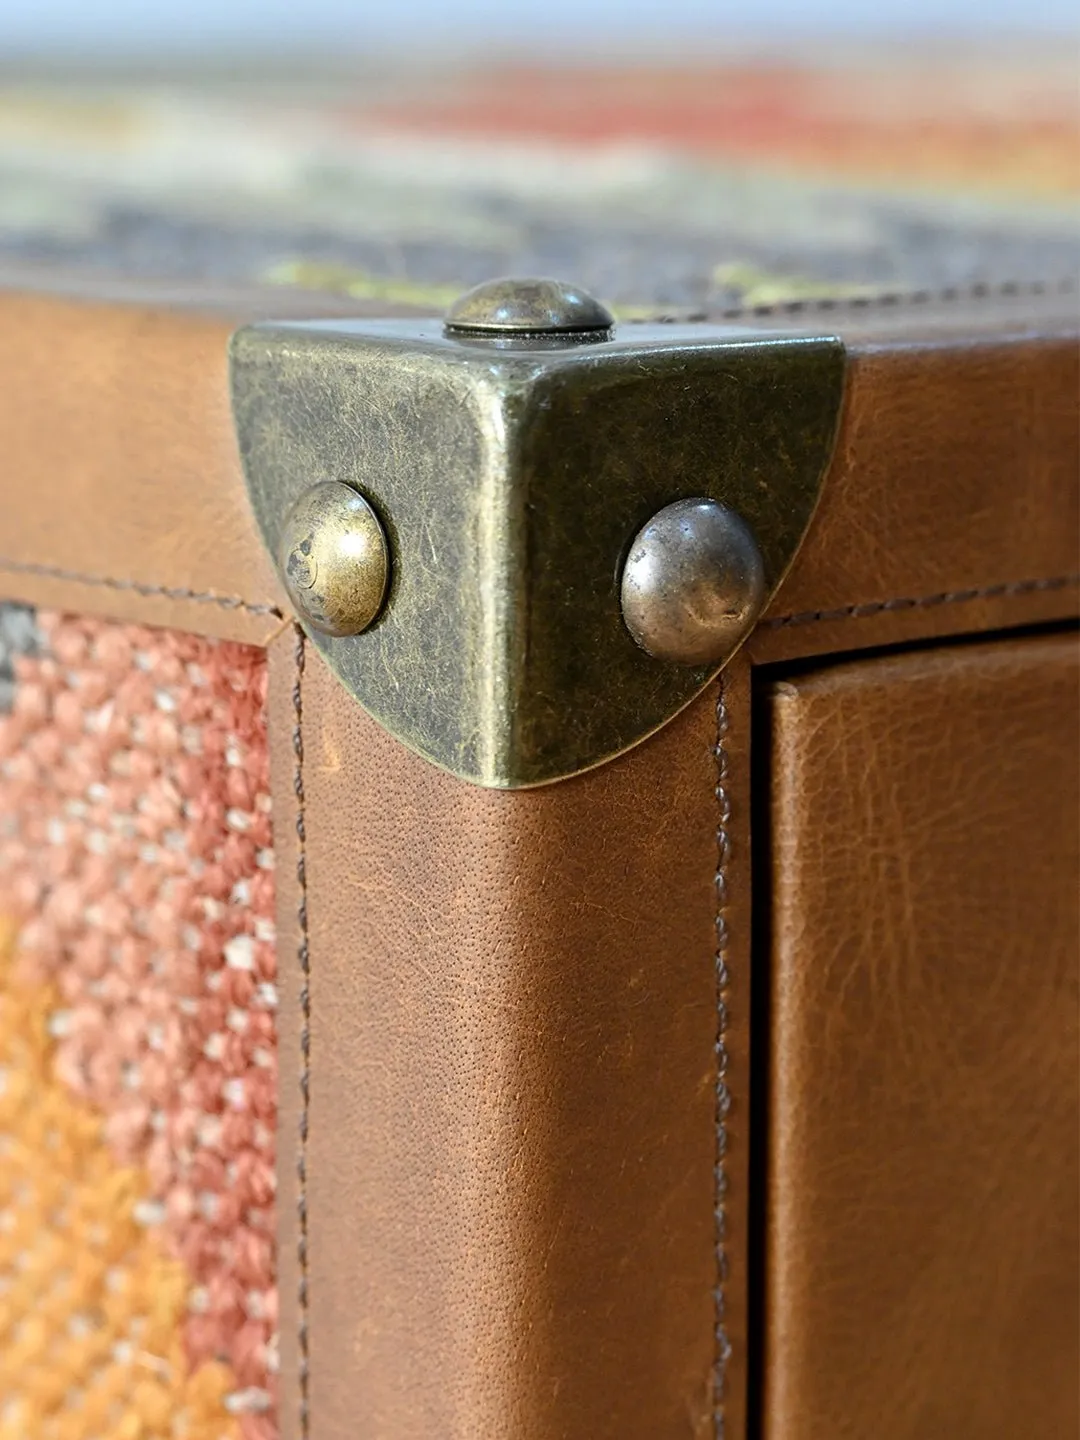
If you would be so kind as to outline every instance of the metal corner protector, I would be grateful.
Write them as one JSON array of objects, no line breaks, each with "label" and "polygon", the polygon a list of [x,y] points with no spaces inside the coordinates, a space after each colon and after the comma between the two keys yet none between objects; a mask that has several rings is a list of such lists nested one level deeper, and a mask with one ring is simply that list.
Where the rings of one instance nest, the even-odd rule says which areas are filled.
[{"label": "metal corner protector", "polygon": [[406,745],[467,781],[502,789],[539,785],[591,768],[635,745],[679,712],[730,659],[781,582],[810,523],[833,447],[844,386],[844,347],[837,336],[772,334],[708,323],[615,325],[606,309],[576,287],[538,280],[492,282],[460,300],[446,320],[345,320],[258,324],[237,331],[229,347],[232,402],[245,480],[257,523],[306,632],[355,699]]}]

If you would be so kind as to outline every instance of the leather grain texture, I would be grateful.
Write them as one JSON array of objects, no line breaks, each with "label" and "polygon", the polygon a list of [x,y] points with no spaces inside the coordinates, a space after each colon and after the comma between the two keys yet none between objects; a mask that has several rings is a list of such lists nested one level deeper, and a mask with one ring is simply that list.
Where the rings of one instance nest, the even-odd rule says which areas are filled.
[{"label": "leather grain texture", "polygon": [[1077,1432],[1078,1255],[1077,1097],[1078,659],[1075,635],[1060,635],[957,647],[845,664],[774,684],[771,695],[773,912],[763,1433],[768,1440],[944,1440],[1074,1436]]},{"label": "leather grain texture", "polygon": [[[716,968],[718,829],[715,690],[643,746],[611,764],[561,785],[510,794],[469,788],[407,752],[362,714],[311,651],[301,684],[304,893],[283,862],[279,938],[283,976],[301,944],[310,946],[310,1041],[305,1142],[293,1141],[305,1179],[283,1158],[281,1251],[298,1285],[282,1284],[284,1394],[308,1397],[306,1430],[295,1405],[283,1404],[284,1435],[327,1439],[491,1436],[517,1439],[711,1436],[716,1348],[717,979]],[[748,1033],[747,700],[744,674],[729,693],[727,924],[727,1083],[733,1096],[727,1138],[730,1358],[724,1396],[733,1436],[742,1428]],[[295,659],[280,641],[272,652],[272,731],[292,733],[296,716]],[[295,960],[282,992],[282,1068],[304,1025]],[[295,810],[295,756],[284,745],[273,755],[278,830]],[[283,1124],[297,1137],[303,1122],[295,1096],[282,1102]],[[307,1261],[295,1275],[302,1229]]]},{"label": "leather grain texture", "polygon": [[1049,327],[1038,338],[988,339],[953,332],[914,344],[872,338],[853,339],[846,401],[835,453],[816,514],[796,563],[750,643],[756,662],[1069,616],[1076,613],[1080,516],[1080,426],[1077,415],[1080,363],[1076,335]]},{"label": "leather grain texture", "polygon": [[99,304],[9,293],[0,295],[0,320],[5,342],[0,368],[0,432],[4,437],[3,521],[0,530],[0,584],[12,598],[263,643],[282,622],[281,594],[248,508],[231,428],[225,348],[233,326],[227,318],[160,308]]}]

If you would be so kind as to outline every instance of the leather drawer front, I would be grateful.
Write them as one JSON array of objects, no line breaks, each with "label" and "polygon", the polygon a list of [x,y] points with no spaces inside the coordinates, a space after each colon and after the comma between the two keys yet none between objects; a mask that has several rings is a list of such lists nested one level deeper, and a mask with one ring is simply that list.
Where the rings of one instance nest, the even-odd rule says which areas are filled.
[{"label": "leather drawer front", "polygon": [[1063,1437],[1077,1433],[1077,1075],[1078,671],[1076,638],[1058,633],[842,663],[769,685],[772,904],[764,1279],[763,1434],[770,1440]]}]

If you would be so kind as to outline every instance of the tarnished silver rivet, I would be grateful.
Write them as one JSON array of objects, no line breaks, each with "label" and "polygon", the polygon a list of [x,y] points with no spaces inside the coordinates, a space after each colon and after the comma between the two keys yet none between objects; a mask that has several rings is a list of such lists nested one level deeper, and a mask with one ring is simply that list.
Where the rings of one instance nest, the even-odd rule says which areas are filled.
[{"label": "tarnished silver rivet", "polygon": [[451,332],[504,335],[509,334],[547,335],[565,333],[589,333],[610,330],[615,320],[605,306],[578,286],[548,278],[504,278],[483,283],[466,292],[449,308],[445,327]]},{"label": "tarnished silver rivet", "polygon": [[316,630],[331,636],[356,635],[368,628],[380,613],[386,596],[390,569],[389,549],[384,529],[372,507],[357,491],[338,481],[319,482],[298,498],[284,518],[278,550],[279,565],[286,589],[301,618]]},{"label": "tarnished silver rivet", "polygon": [[720,664],[727,659],[748,633],[760,613],[765,598],[765,578],[762,557],[752,531],[736,512],[707,497],[680,500],[659,511],[634,538],[621,577],[621,606],[626,626],[639,645],[655,658],[693,666]]}]

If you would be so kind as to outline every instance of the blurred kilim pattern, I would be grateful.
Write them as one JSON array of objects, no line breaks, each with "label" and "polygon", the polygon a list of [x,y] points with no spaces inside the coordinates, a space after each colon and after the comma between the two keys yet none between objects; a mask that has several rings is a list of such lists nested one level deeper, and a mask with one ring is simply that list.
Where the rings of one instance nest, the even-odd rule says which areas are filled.
[{"label": "blurred kilim pattern", "polygon": [[624,316],[1008,285],[1068,283],[1076,277],[1080,165],[1074,45],[1050,49],[888,51],[733,57],[705,63],[560,67],[451,63],[421,68],[348,62],[286,80],[245,70],[200,81],[33,83],[16,74],[0,87],[0,259],[115,276],[231,284],[270,281],[437,309],[470,284],[504,273],[564,274],[615,304]]},{"label": "blurred kilim pattern", "polygon": [[276,998],[263,652],[243,646],[5,606],[0,609],[0,882],[0,1434],[3,1440],[273,1440],[277,1305],[273,1256]]}]

